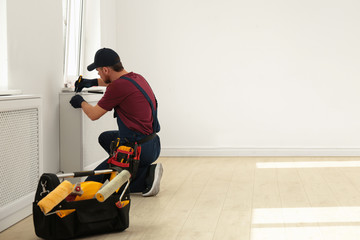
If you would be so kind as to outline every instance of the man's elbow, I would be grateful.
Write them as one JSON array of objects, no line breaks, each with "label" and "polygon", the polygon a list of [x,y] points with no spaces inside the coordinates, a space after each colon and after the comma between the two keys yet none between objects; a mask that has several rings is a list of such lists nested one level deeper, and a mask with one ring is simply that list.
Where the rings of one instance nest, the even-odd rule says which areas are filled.
[{"label": "man's elbow", "polygon": [[90,120],[94,121],[98,120],[101,116],[91,115],[92,116],[88,116]]},{"label": "man's elbow", "polygon": [[107,111],[98,106],[99,105],[94,106],[94,107],[88,104],[85,104],[82,106],[83,110],[90,120],[94,121],[97,120],[107,112]]},{"label": "man's elbow", "polygon": [[93,121],[97,120],[102,116],[100,115],[95,113],[97,112],[93,112],[85,111],[85,113],[89,119]]}]

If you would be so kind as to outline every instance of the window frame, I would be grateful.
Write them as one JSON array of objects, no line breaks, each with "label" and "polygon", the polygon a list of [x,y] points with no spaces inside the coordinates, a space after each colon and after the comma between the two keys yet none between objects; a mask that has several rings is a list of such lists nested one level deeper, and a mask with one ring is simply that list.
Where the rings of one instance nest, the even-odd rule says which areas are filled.
[{"label": "window frame", "polygon": [[83,47],[83,33],[84,29],[83,25],[84,19],[84,0],[63,0],[63,4],[64,32],[64,67],[63,72],[64,80],[63,78],[65,88],[71,88],[81,72]]}]

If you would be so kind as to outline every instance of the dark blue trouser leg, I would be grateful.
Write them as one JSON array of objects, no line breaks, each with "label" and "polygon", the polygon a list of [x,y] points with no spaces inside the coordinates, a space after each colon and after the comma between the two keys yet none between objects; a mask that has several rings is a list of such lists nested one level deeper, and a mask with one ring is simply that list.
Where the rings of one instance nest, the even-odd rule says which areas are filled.
[{"label": "dark blue trouser leg", "polygon": [[111,142],[115,140],[120,137],[119,132],[120,131],[107,131],[102,133],[101,133],[98,138],[98,141],[99,143],[108,154],[110,154],[110,146]]},{"label": "dark blue trouser leg", "polygon": [[148,142],[142,144],[141,147],[141,151],[139,167],[135,179],[132,180],[130,184],[130,192],[142,192],[145,188],[145,181],[148,169],[151,164],[159,158],[161,148],[159,135],[155,137],[155,138]]},{"label": "dark blue trouser leg", "polygon": [[[139,167],[135,179],[132,180],[130,186],[130,192],[142,192],[145,187],[145,180],[148,168],[154,161],[156,161],[160,154],[161,147],[159,135],[155,137],[155,138],[148,142],[141,144],[141,151]],[[116,140],[119,136],[119,131],[108,131],[102,133],[99,137],[99,141],[100,145],[104,148],[104,150],[110,154],[110,145],[111,141]],[[86,179],[86,181],[92,181],[103,182],[103,175],[99,175],[97,176],[91,176]],[[107,159],[104,161],[95,168],[95,170],[102,170],[108,168]]]}]

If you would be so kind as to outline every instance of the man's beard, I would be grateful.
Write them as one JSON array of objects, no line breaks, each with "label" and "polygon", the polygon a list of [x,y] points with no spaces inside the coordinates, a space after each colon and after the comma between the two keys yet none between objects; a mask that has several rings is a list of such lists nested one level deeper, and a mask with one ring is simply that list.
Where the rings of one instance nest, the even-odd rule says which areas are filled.
[{"label": "man's beard", "polygon": [[105,79],[103,79],[104,83],[109,84],[111,83],[110,78],[108,77]]}]

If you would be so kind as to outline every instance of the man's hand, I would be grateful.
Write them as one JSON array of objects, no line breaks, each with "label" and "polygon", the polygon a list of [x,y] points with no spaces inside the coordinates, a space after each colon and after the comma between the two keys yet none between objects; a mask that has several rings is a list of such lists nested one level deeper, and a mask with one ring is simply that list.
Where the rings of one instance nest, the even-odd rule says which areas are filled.
[{"label": "man's hand", "polygon": [[94,78],[96,79],[92,79],[78,78],[80,79],[75,82],[75,91],[77,92],[81,92],[83,88],[89,88],[93,86],[98,86],[98,79]]},{"label": "man's hand", "polygon": [[75,95],[75,97],[74,95],[70,101],[70,104],[75,108],[81,108],[81,105],[83,101],[85,101],[81,95]]}]

